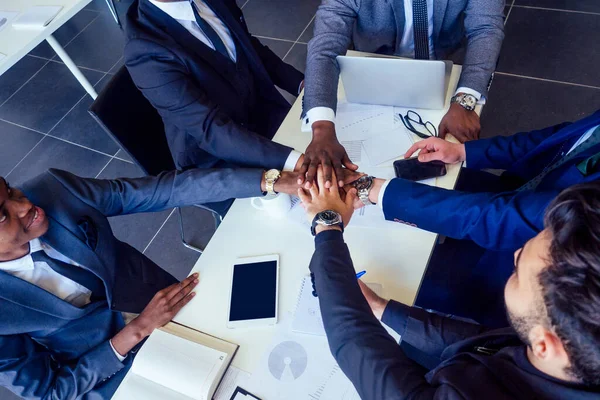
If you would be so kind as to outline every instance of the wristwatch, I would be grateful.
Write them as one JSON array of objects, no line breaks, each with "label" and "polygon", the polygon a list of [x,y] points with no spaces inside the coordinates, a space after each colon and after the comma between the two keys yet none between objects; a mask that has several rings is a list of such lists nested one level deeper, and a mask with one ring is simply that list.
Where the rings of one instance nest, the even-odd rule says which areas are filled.
[{"label": "wristwatch", "polygon": [[267,194],[273,196],[277,194],[278,193],[274,191],[274,185],[278,180],[281,176],[281,172],[279,170],[275,169],[271,169],[267,171],[266,171],[265,175],[266,185],[266,190]]},{"label": "wristwatch", "polygon": [[474,96],[470,94],[460,93],[462,94],[457,94],[451,98],[451,103],[456,103],[463,107],[464,108],[469,111],[473,111],[475,109],[477,102],[477,98]]},{"label": "wristwatch", "polygon": [[317,225],[330,226],[336,226],[334,225],[340,226],[343,233],[344,227],[341,214],[333,210],[326,210],[321,212],[317,213],[313,219],[311,227],[311,232],[313,236],[316,236],[316,229]]},{"label": "wristwatch", "polygon": [[373,185],[374,176],[362,176],[352,184],[357,190],[359,199],[361,200],[364,205],[369,205],[376,204],[369,200],[369,193],[371,188]]}]

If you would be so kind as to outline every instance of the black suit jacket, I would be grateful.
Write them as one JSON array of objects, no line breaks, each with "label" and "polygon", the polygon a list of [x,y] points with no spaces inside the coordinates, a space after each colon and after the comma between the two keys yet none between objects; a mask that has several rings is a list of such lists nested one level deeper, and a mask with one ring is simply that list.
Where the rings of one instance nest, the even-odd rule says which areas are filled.
[{"label": "black suit jacket", "polygon": [[[558,380],[547,375],[534,368],[526,357],[526,347],[510,328],[488,331],[481,326],[439,316],[414,307],[410,307],[391,301],[381,320],[401,335],[403,345],[423,354],[421,365],[410,358],[386,331],[375,317],[360,290],[347,246],[343,240],[342,233],[337,231],[325,231],[316,236],[316,250],[309,266],[314,275],[324,324],[331,351],[341,368],[352,382],[363,400],[438,399],[506,400],[511,399],[598,399],[598,389]],[[427,369],[422,364],[429,364]]]},{"label": "black suit jacket", "polygon": [[230,164],[271,168],[282,168],[291,148],[270,141],[291,107],[278,91],[276,85],[296,96],[303,74],[284,62],[267,47],[250,35],[241,12],[234,0],[205,0],[230,31],[235,42],[238,62],[234,63],[201,42],[175,20],[146,0],[137,0],[128,10],[126,27],[127,41],[124,55],[126,65],[136,85],[161,114],[172,155],[178,168],[193,166],[208,168],[217,165],[221,159]]}]

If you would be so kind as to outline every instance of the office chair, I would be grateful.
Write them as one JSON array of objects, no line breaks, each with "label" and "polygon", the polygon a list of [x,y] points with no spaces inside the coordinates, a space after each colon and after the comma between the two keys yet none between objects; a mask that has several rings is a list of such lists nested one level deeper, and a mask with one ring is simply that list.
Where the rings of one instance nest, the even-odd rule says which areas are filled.
[{"label": "office chair", "polygon": [[[163,171],[175,170],[175,165],[169,150],[162,119],[156,110],[136,87],[125,66],[122,66],[98,96],[90,107],[89,112],[92,116],[106,132],[131,158],[147,175],[156,175]],[[215,230],[220,224],[223,216],[233,201],[229,201],[194,206],[208,211],[212,214],[215,224]],[[182,244],[189,249],[202,253],[204,249],[191,245],[186,241],[183,223],[183,216],[180,208],[177,208],[178,212],[181,238]]]}]

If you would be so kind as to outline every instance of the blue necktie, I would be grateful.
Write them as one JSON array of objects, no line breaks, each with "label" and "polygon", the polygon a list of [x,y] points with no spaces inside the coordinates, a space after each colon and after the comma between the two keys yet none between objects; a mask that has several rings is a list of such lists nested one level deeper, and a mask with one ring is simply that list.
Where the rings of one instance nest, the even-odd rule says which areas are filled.
[{"label": "blue necktie", "polygon": [[412,5],[413,9],[414,39],[415,59],[429,60],[429,46],[428,23],[427,4],[427,0],[414,0]]},{"label": "blue necktie", "polygon": [[31,254],[32,258],[35,262],[44,262],[56,272],[65,277],[70,279],[83,286],[92,292],[91,296],[92,300],[106,298],[106,294],[104,284],[95,274],[81,267],[75,266],[50,257],[42,250],[40,250]]},{"label": "blue necktie", "polygon": [[582,143],[578,145],[575,149],[554,163],[545,168],[542,172],[521,187],[517,189],[519,191],[534,190],[548,174],[592,147],[600,143],[600,126],[598,126],[592,133],[590,137]]},{"label": "blue necktie", "polygon": [[214,46],[215,50],[230,60],[230,56],[224,43],[218,34],[211,26],[211,25],[200,16],[194,3],[194,0],[190,1],[195,17],[196,21],[198,25],[203,32],[209,39]]}]

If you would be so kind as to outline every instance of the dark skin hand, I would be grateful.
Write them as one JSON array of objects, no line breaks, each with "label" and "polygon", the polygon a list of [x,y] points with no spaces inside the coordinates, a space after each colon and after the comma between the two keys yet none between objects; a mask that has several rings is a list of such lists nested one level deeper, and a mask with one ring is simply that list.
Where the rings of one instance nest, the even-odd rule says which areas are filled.
[{"label": "dark skin hand", "polygon": [[461,143],[468,141],[479,139],[480,127],[480,120],[478,114],[474,111],[469,111],[458,104],[453,103],[439,125],[439,135],[441,139],[445,138],[446,134],[451,134]]},{"label": "dark skin hand", "polygon": [[[322,165],[326,188],[330,188],[333,180],[332,175],[335,171],[335,176],[344,177],[344,167],[353,171],[357,170],[358,166],[352,163],[347,154],[344,148],[337,139],[335,131],[335,125],[329,121],[318,121],[312,124],[313,134],[313,138],[306,150],[304,155],[304,159],[299,171],[300,175],[306,179],[300,178],[299,183],[305,183],[304,188],[309,189],[315,181],[317,174],[317,166]],[[345,184],[341,178],[337,183],[341,188]]]}]

